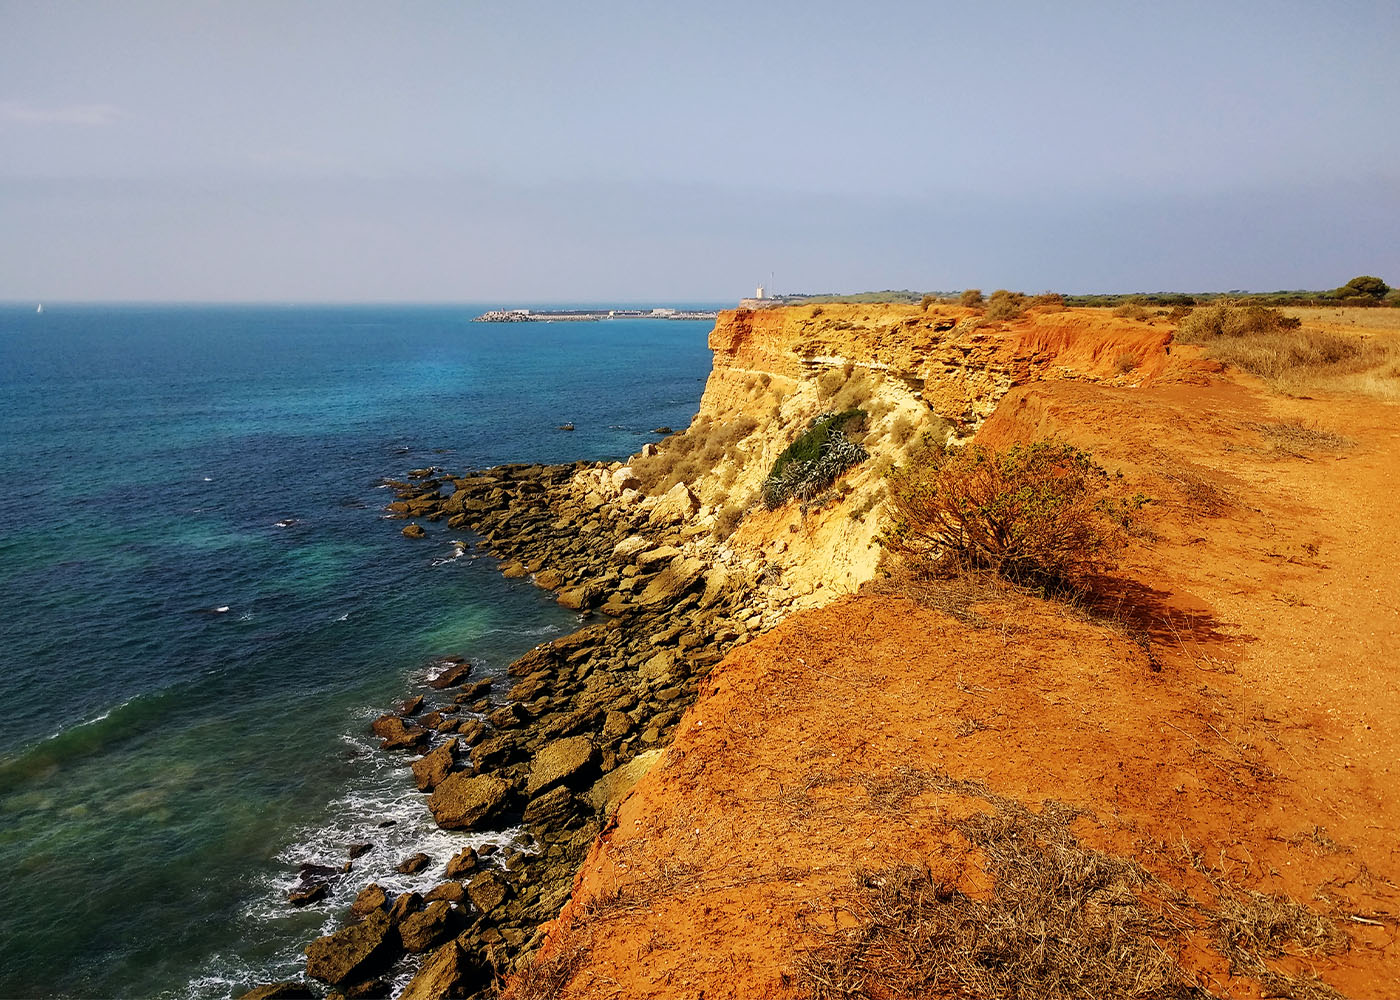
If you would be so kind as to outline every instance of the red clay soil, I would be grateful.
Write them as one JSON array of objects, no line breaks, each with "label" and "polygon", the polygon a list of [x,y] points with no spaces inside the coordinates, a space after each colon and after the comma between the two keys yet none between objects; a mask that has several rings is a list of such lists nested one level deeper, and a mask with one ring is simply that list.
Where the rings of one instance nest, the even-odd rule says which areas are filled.
[{"label": "red clay soil", "polygon": [[[1044,382],[1012,391],[978,436],[992,445],[1056,435],[1086,448],[1154,500],[1145,508],[1153,538],[1137,541],[1099,601],[1115,622],[1016,595],[930,590],[914,597],[870,593],[792,617],[717,666],[666,755],[624,803],[587,860],[543,954],[558,991],[513,986],[515,997],[800,997],[812,992],[798,968],[831,929],[856,872],[914,863],[975,899],[994,891],[986,858],[953,826],[1008,799],[1039,811],[1048,800],[1085,810],[1071,828],[1083,845],[1134,860],[1190,899],[1185,938],[1162,943],[1194,982],[1218,997],[1287,996],[1284,985],[1314,976],[1346,997],[1400,996],[1400,796],[1392,769],[1400,767],[1400,516],[1400,408],[1359,399],[1283,399],[1245,378],[1220,374],[1179,348],[1165,376],[1139,389],[1072,381]],[[1231,963],[1211,939],[1211,912],[1252,892],[1287,895],[1333,921],[1347,948],[1305,952],[1286,940],[1263,968]]]}]

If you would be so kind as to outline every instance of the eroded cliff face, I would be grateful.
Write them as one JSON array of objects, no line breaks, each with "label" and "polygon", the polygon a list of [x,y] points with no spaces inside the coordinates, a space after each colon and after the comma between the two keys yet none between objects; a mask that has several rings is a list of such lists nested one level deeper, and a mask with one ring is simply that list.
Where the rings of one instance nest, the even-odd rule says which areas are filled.
[{"label": "eroded cliff face", "polygon": [[[653,504],[682,484],[695,498],[685,533],[697,555],[757,583],[766,603],[758,609],[770,625],[788,610],[822,605],[856,589],[877,571],[886,472],[931,447],[970,439],[1011,389],[1044,380],[1085,380],[1127,387],[1146,387],[1168,370],[1169,325],[1120,319],[1098,310],[1034,309],[1009,322],[988,321],[979,311],[955,306],[825,305],[722,312],[709,339],[715,360],[696,416],[687,430],[643,451],[626,466],[582,474],[580,488],[607,496],[639,489],[638,502]],[[857,439],[871,457],[848,471],[822,497],[766,510],[759,493],[777,458],[820,414],[858,408],[868,414]]]}]

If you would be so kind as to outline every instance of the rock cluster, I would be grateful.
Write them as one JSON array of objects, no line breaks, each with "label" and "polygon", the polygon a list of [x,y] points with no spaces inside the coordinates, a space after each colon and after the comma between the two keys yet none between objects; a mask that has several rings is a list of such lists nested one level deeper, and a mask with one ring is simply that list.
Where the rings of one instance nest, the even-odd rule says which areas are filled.
[{"label": "rock cluster", "polygon": [[443,661],[426,698],[414,697],[372,723],[385,751],[407,752],[413,779],[439,827],[482,831],[523,824],[527,849],[403,861],[401,872],[444,863],[443,882],[429,893],[390,897],[377,885],[362,890],[351,911],[351,924],[309,945],[307,973],[350,996],[380,995],[388,969],[404,954],[429,954],[402,997],[487,996],[494,976],[508,971],[543,940],[540,925],[554,917],[569,895],[575,871],[612,810],[661,753],[703,678],[731,647],[778,618],[773,609],[752,610],[755,582],[741,567],[723,565],[694,519],[700,505],[683,484],[660,497],[645,497],[626,467],[514,465],[452,480],[427,469],[411,483],[399,483],[390,513],[475,533],[508,577],[528,577],[585,620],[580,630],[535,648],[508,666],[509,686],[477,675],[472,662],[459,656]]}]

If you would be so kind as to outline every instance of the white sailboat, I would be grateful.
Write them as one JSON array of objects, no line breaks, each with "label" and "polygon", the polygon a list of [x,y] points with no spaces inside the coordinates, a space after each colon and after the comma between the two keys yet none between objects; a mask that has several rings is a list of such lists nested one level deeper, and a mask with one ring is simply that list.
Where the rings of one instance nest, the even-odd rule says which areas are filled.
[{"label": "white sailboat", "polygon": [[37,305],[36,314],[43,314],[43,307],[42,303]]}]

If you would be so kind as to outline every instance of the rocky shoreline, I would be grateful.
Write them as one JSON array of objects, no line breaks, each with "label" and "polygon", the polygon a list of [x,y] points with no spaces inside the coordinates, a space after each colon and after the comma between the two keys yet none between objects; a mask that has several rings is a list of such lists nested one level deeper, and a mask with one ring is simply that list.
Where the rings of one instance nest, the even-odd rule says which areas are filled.
[{"label": "rocky shoreline", "polygon": [[[439,827],[475,831],[524,828],[516,846],[489,852],[468,849],[447,860],[419,855],[402,860],[401,872],[442,865],[442,882],[429,892],[390,896],[374,883],[360,891],[344,927],[307,947],[307,974],[346,998],[393,995],[392,977],[421,962],[400,998],[484,997],[543,940],[542,928],[568,899],[578,865],[619,802],[663,751],[706,674],[733,646],[780,619],[781,609],[761,595],[760,574],[711,540],[706,512],[683,484],[658,497],[645,496],[626,465],[581,464],[557,466],[509,465],[467,477],[447,477],[436,469],[413,470],[406,481],[385,481],[397,492],[388,514],[411,520],[402,533],[410,539],[426,536],[421,520],[474,534],[477,549],[499,558],[506,577],[527,577],[581,617],[580,630],[535,648],[508,666],[509,688],[479,673],[470,659],[451,656],[429,682],[431,694],[412,698],[372,723],[384,751],[401,754]],[[277,983],[245,995],[255,1000],[313,995],[308,983]],[[325,896],[313,879],[290,902],[306,906]]]}]

